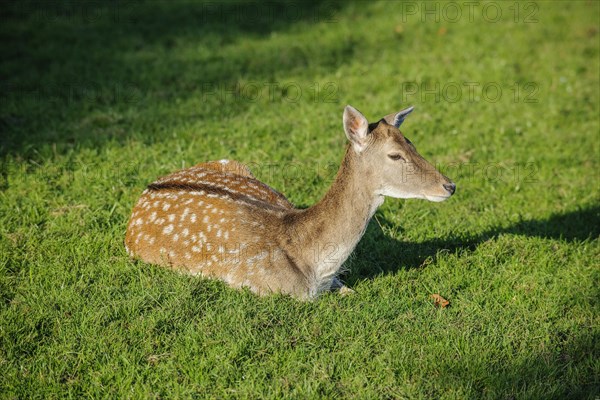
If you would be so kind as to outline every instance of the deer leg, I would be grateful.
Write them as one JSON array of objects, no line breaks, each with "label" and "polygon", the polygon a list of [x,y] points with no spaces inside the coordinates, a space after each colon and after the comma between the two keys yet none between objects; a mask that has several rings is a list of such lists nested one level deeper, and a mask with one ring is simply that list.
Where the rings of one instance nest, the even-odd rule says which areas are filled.
[{"label": "deer leg", "polygon": [[346,286],[339,278],[335,277],[332,282],[331,286],[331,290],[334,291],[338,291],[340,295],[346,295],[351,294],[356,292],[352,289]]}]

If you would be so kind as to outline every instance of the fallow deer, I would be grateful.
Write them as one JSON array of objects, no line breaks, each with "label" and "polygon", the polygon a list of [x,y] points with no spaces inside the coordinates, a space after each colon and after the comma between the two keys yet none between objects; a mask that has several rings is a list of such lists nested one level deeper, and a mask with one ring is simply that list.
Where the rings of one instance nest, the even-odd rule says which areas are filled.
[{"label": "fallow deer", "polygon": [[227,160],[204,163],[172,173],[148,185],[133,209],[125,239],[127,253],[146,262],[166,266],[190,274],[217,278],[236,288],[246,287],[258,294],[277,292],[308,300],[338,284],[336,275],[363,235],[369,221],[386,196],[397,198],[418,198],[442,202],[454,193],[455,185],[418,154],[413,144],[400,132],[399,127],[413,108],[411,107],[370,124],[358,110],[348,105],[343,112],[343,125],[349,144],[334,182],[322,200],[308,209],[296,209],[283,195],[256,179],[244,164]]}]

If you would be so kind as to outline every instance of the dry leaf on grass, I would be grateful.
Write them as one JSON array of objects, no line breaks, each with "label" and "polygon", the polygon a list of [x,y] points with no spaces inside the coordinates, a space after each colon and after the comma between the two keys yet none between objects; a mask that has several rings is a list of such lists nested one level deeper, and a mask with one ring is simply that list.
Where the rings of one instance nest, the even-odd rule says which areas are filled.
[{"label": "dry leaf on grass", "polygon": [[449,301],[444,298],[440,295],[436,293],[437,294],[432,294],[430,297],[434,299],[434,306],[444,308],[448,306],[450,304]]}]

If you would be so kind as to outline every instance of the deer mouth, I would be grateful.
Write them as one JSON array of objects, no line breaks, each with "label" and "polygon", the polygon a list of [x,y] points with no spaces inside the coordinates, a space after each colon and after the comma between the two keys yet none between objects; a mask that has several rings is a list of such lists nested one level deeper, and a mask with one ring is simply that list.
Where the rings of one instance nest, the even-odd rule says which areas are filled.
[{"label": "deer mouth", "polygon": [[441,202],[447,200],[447,199],[452,196],[450,194],[446,196],[434,196],[426,195],[424,196],[426,200],[434,202]]},{"label": "deer mouth", "polygon": [[442,184],[445,193],[440,195],[432,195],[424,194],[424,198],[430,201],[435,202],[441,202],[446,200],[453,195],[456,189],[456,185],[453,183]]}]

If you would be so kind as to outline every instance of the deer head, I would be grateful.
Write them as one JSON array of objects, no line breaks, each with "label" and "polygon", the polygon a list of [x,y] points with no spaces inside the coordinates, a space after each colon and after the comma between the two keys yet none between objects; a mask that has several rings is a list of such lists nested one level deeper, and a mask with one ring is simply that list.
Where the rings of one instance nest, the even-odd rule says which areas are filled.
[{"label": "deer head", "polygon": [[406,116],[413,111],[413,107],[389,115],[374,123],[369,124],[367,120],[357,109],[349,105],[344,109],[343,120],[344,130],[350,142],[354,156],[368,185],[375,195],[387,196],[395,198],[418,198],[438,202],[446,200],[455,192],[455,184],[448,178],[443,175],[420,155],[413,144],[402,133],[399,128]]}]

